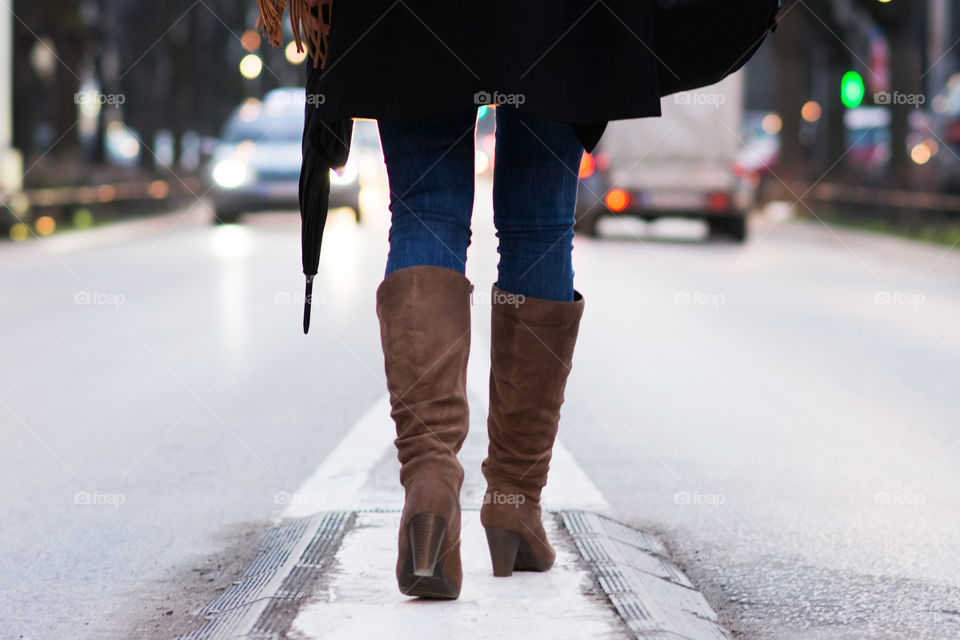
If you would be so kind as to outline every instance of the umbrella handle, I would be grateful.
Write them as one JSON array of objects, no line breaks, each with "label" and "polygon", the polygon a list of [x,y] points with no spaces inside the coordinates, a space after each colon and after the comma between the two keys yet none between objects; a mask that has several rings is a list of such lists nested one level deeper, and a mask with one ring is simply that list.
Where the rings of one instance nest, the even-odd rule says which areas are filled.
[{"label": "umbrella handle", "polygon": [[303,323],[303,331],[305,335],[307,334],[310,326],[311,302],[314,275],[306,275],[305,297]]}]

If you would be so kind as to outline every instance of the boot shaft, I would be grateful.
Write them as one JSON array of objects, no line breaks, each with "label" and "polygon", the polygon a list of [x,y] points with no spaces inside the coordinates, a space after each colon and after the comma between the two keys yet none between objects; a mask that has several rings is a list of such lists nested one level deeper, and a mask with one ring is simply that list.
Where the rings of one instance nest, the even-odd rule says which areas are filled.
[{"label": "boot shaft", "polygon": [[397,435],[395,442],[402,467],[401,482],[407,487],[411,479],[426,468],[435,474],[444,471],[460,486],[463,473],[455,458],[466,436],[469,417],[466,392],[466,371],[470,345],[470,283],[461,273],[447,268],[431,266],[414,266],[395,271],[384,279],[377,291],[377,306],[388,391]]},{"label": "boot shaft", "polygon": [[563,402],[566,383],[570,370],[584,305],[583,297],[577,292],[573,302],[561,302],[506,294],[495,286],[492,294],[490,400],[488,420],[489,448],[483,470],[489,484],[505,492],[514,491],[524,493],[529,501],[538,502],[540,491],[545,484]]}]

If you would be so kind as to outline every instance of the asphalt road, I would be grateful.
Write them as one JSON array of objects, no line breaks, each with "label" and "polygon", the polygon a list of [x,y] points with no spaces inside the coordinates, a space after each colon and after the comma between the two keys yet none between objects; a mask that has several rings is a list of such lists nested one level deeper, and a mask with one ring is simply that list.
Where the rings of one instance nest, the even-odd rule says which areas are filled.
[{"label": "asphalt road", "polygon": [[[604,239],[575,241],[576,285],[588,302],[561,426],[563,442],[621,519],[661,533],[679,563],[733,631],[751,638],[960,638],[960,421],[957,398],[960,375],[960,252],[864,233],[828,229],[818,223],[760,217],[747,245],[704,243],[699,223],[603,224]],[[249,557],[251,542],[284,507],[282,496],[298,487],[385,389],[373,297],[385,260],[387,223],[383,191],[372,191],[360,228],[346,215],[334,215],[326,238],[310,336],[301,333],[299,230],[296,214],[252,216],[241,226],[213,227],[202,206],[155,220],[0,246],[0,442],[0,638],[119,638],[200,606]],[[494,280],[496,257],[488,195],[480,182],[468,274],[482,294]]]}]

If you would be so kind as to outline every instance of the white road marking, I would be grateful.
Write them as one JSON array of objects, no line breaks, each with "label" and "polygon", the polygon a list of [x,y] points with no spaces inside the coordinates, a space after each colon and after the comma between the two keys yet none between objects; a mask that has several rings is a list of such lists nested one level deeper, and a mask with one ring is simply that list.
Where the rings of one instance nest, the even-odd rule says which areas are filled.
[{"label": "white road marking", "polygon": [[[395,474],[399,468],[393,445],[394,430],[386,393],[369,409],[300,489],[291,498],[283,517],[305,516],[320,510],[359,510],[355,526],[347,533],[328,578],[328,588],[314,602],[303,607],[294,621],[295,633],[308,638],[467,636],[473,638],[513,637],[519,628],[536,629],[537,634],[560,638],[623,638],[623,623],[602,595],[587,595],[584,590],[593,588],[593,577],[551,516],[544,523],[559,556],[553,569],[546,573],[519,573],[509,579],[494,578],[478,511],[484,483],[478,467],[486,451],[485,420],[488,402],[489,348],[483,337],[489,328],[475,322],[467,379],[473,427],[459,456],[465,468],[461,551],[465,578],[461,597],[454,603],[418,602],[399,594],[395,580],[396,540],[404,494]],[[542,498],[545,510],[572,508],[609,511],[609,504],[559,440],[555,445],[549,483]]]},{"label": "white road marking", "polygon": [[394,427],[390,415],[389,395],[385,393],[367,411],[317,469],[289,499],[287,506],[281,517],[290,518],[307,516],[320,511],[343,511],[355,509],[363,486],[375,464],[393,444]]},{"label": "white road marking", "polygon": [[[400,513],[360,513],[355,526],[345,537],[337,556],[335,569],[328,574],[328,590],[300,610],[293,624],[291,636],[330,639],[377,638],[420,639],[429,638],[510,638],[528,636],[559,638],[624,638],[621,619],[605,601],[605,597],[585,594],[583,589],[592,587],[592,574],[584,567],[572,545],[556,544],[557,560],[552,570],[545,573],[515,573],[511,578],[495,578],[492,574],[487,546],[477,511],[465,511],[463,515],[461,549],[464,577],[460,598],[455,601],[420,601],[403,596],[397,589],[395,576],[396,542]],[[546,518],[547,534],[555,541],[562,539],[555,518]]]}]

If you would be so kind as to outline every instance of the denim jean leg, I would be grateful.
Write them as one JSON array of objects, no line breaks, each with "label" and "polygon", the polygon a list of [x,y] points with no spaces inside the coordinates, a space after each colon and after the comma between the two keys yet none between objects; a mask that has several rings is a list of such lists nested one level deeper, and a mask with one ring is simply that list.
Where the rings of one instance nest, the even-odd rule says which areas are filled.
[{"label": "denim jean leg", "polygon": [[390,245],[385,276],[401,268],[422,265],[442,266],[464,273],[467,249],[471,239],[470,223],[474,196],[474,132],[476,110],[468,110],[417,122],[379,122],[380,137],[389,180],[391,221],[389,236]]},{"label": "denim jean leg", "polygon": [[497,229],[499,261],[497,286],[505,291],[548,300],[573,301],[572,245],[579,166],[584,149],[570,125],[546,120],[501,105],[497,110],[496,150],[494,176],[494,221]]}]

